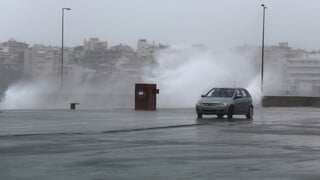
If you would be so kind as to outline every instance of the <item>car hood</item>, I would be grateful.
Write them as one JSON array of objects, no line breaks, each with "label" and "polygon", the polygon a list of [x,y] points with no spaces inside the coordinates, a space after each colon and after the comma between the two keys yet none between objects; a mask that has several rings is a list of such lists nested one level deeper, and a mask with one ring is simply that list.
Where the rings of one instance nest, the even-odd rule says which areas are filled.
[{"label": "car hood", "polygon": [[233,99],[231,98],[214,97],[202,97],[200,100],[201,103],[222,103],[226,102],[228,103]]}]

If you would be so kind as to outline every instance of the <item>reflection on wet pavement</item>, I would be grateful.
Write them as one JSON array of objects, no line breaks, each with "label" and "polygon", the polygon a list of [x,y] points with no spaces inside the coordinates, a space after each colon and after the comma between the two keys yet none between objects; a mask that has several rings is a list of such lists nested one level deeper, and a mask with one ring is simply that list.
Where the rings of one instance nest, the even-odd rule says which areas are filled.
[{"label": "reflection on wet pavement", "polygon": [[213,116],[206,116],[202,119],[196,119],[196,115],[193,109],[160,110],[156,112],[149,112],[126,110],[119,110],[93,111],[79,110],[74,112],[54,110],[38,111],[5,111],[0,114],[0,179],[152,179],[286,179],[319,179],[320,149],[320,141],[318,141],[320,133],[320,111],[315,108],[256,108],[254,120],[248,120],[241,116],[237,116],[233,119],[218,119]]}]

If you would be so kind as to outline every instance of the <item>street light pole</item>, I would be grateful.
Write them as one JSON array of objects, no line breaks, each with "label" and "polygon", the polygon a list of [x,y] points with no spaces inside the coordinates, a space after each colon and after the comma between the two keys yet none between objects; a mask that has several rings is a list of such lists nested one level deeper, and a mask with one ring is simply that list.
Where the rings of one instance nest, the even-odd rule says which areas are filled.
[{"label": "street light pole", "polygon": [[264,42],[265,26],[265,10],[267,7],[263,4],[261,4],[261,5],[263,9],[263,24],[262,39],[262,54],[261,61],[262,59],[261,64],[261,92],[263,95],[263,83],[264,67]]},{"label": "street light pole", "polygon": [[64,10],[71,10],[71,8],[62,8],[62,39],[61,44],[62,42],[61,47],[61,89],[63,86],[63,66],[64,50]]}]

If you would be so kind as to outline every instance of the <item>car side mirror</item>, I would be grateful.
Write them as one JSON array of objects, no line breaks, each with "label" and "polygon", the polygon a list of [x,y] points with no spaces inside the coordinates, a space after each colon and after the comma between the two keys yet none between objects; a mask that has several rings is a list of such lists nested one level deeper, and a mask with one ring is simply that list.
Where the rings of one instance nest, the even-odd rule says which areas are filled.
[{"label": "car side mirror", "polygon": [[201,97],[206,97],[206,95],[202,94]]}]

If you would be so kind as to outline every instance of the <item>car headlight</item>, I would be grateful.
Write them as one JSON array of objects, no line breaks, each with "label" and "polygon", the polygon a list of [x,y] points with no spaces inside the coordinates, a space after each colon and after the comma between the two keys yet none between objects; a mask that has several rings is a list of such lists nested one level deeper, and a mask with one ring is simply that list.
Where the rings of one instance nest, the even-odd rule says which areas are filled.
[{"label": "car headlight", "polygon": [[229,103],[225,102],[221,104],[224,106],[227,106],[228,104]]}]

